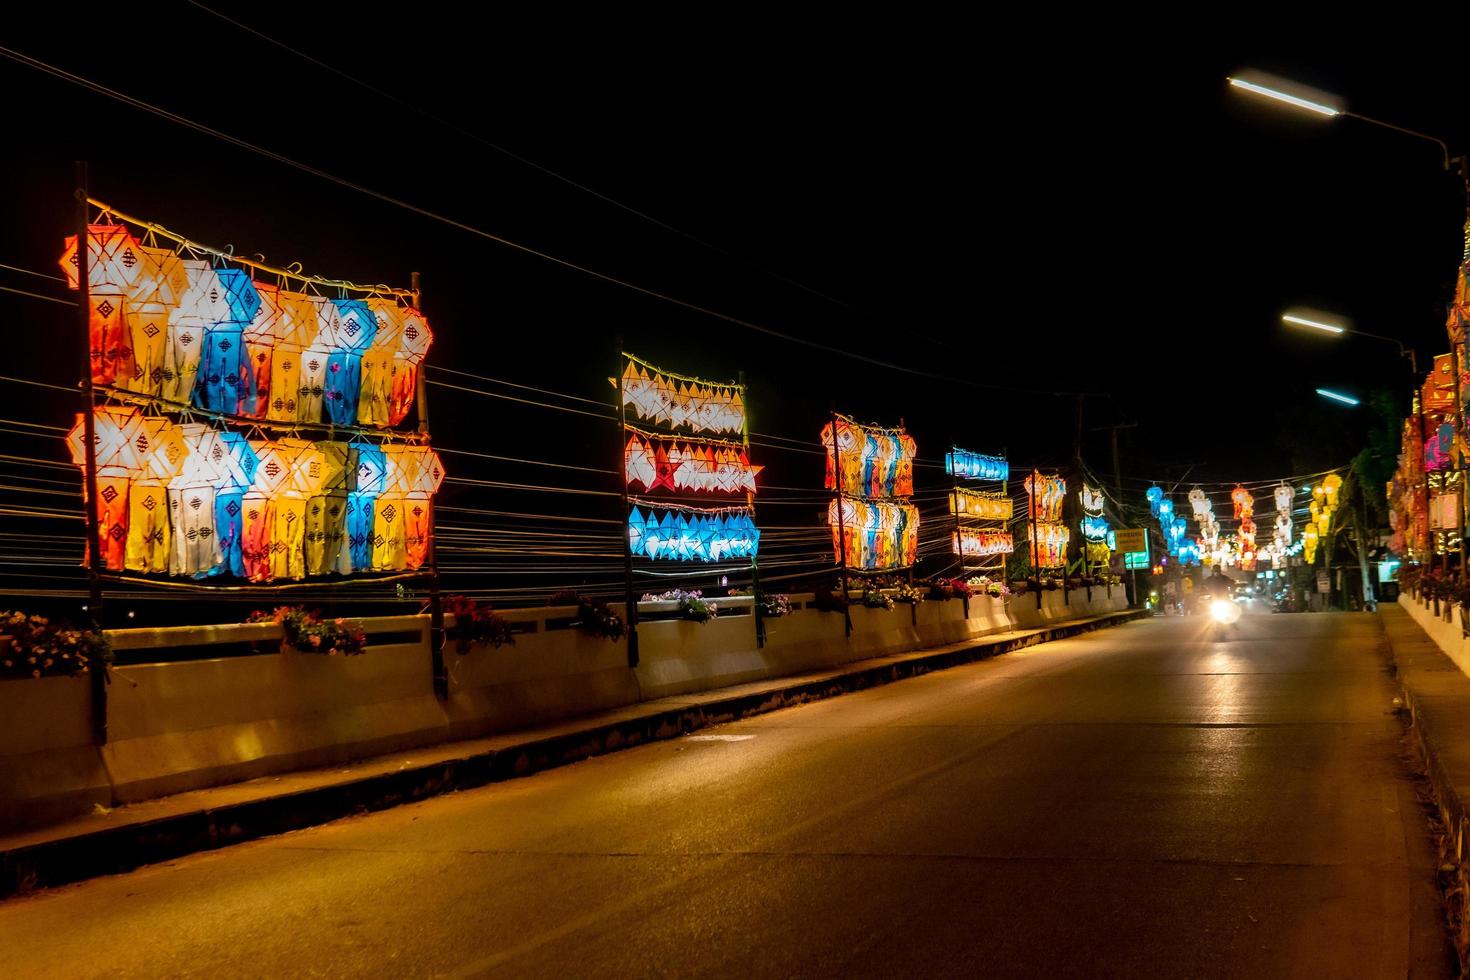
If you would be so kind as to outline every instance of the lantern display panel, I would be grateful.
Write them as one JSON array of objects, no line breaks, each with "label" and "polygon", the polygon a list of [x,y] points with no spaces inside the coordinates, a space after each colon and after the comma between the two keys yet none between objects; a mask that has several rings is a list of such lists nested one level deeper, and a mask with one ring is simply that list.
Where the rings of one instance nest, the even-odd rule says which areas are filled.
[{"label": "lantern display panel", "polygon": [[[715,383],[673,374],[625,353],[618,385],[624,417],[638,420],[624,425],[623,478],[630,506],[627,521],[628,549],[635,559],[703,562],[756,561],[760,533],[754,522],[754,503],[761,466],[751,463],[745,412],[746,391],[744,385]],[[405,322],[404,335],[418,327],[411,317]]]},{"label": "lantern display panel", "polygon": [[1038,569],[1065,567],[1070,531],[1062,522],[1062,510],[1066,492],[1066,481],[1059,477],[1034,471],[1022,482],[1028,497],[1028,539],[1033,566]]},{"label": "lantern display panel", "polygon": [[[427,565],[432,542],[432,501],[445,475],[434,450],[416,441],[387,451],[372,437],[341,441],[313,436],[326,423],[365,433],[399,424],[417,399],[417,372],[433,340],[424,315],[404,302],[407,293],[381,288],[364,299],[347,294],[366,290],[273,270],[209,249],[96,205],[106,217],[88,228],[86,293],[92,378],[100,394],[93,445],[85,445],[83,416],[65,437],[75,464],[84,469],[90,456],[97,466],[96,499],[88,502],[98,520],[102,565],[110,571],[209,580],[291,581],[369,571],[411,571]],[[729,477],[726,458],[701,454],[687,461],[689,474],[717,484]],[[77,239],[67,238],[60,261],[71,289],[79,288]],[[368,358],[371,389],[364,399],[361,365]],[[317,295],[319,286],[340,295]]]},{"label": "lantern display panel", "polygon": [[1009,554],[1014,551],[1014,540],[1008,528],[1014,514],[1014,506],[1006,490],[1010,467],[1005,457],[953,447],[945,454],[945,469],[953,481],[948,503],[955,527],[951,534],[951,552],[958,557],[959,578],[966,579],[973,573],[997,573],[1003,571]]},{"label": "lantern display panel", "polygon": [[913,462],[916,451],[914,440],[902,429],[865,426],[836,414],[821,430],[820,438],[826,450],[826,489],[836,492],[826,515],[832,535],[835,561],[845,569],[860,571],[884,571],[913,566],[917,556],[919,514],[908,499],[913,493]]}]

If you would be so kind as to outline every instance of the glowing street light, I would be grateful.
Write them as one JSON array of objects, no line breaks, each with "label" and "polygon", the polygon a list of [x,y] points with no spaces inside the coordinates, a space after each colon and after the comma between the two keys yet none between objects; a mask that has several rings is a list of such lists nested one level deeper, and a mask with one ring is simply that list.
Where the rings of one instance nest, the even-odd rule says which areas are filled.
[{"label": "glowing street light", "polygon": [[1255,70],[1246,70],[1234,76],[1227,77],[1228,84],[1234,89],[1324,117],[1331,118],[1342,117],[1355,119],[1403,134],[1435,143],[1441,152],[1444,171],[1457,169],[1463,179],[1470,181],[1470,171],[1463,156],[1452,157],[1447,144],[1438,137],[1347,110],[1344,98]]},{"label": "glowing street light", "polygon": [[1411,372],[1417,377],[1417,358],[1414,350],[1406,347],[1401,341],[1396,338],[1360,330],[1346,325],[1351,322],[1344,318],[1311,310],[1295,309],[1281,314],[1281,321],[1290,326],[1336,335],[1349,335],[1376,339],[1394,344],[1398,347],[1400,355],[1408,360]]},{"label": "glowing street light", "polygon": [[1293,314],[1283,314],[1281,318],[1283,322],[1291,325],[1315,329],[1335,334],[1342,334],[1347,331],[1344,327],[1311,319]]},{"label": "glowing street light", "polygon": [[[1291,82],[1258,72],[1249,71],[1227,79],[1232,87],[1297,108],[1329,117],[1344,115],[1343,109],[1330,103],[1337,100],[1333,97]],[[1286,89],[1292,89],[1302,94],[1294,94]]]},{"label": "glowing street light", "polygon": [[1352,407],[1356,407],[1360,404],[1359,400],[1348,395],[1322,388],[1316,388],[1316,393],[1323,397]]}]

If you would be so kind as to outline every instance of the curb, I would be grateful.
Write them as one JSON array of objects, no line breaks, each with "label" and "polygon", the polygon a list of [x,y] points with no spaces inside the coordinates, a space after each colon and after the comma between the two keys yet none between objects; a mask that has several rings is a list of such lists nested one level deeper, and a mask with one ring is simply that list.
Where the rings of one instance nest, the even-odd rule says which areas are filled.
[{"label": "curb", "polygon": [[1024,632],[1001,640],[980,640],[957,648],[907,654],[892,660],[759,691],[714,698],[629,719],[589,723],[586,728],[448,759],[249,801],[201,809],[79,834],[71,837],[0,850],[0,898],[104,875],[128,872],[142,866],[430,798],[440,794],[512,779],[653,741],[672,738],[706,727],[987,659],[1024,648],[1151,616],[1148,610],[1131,610]]}]

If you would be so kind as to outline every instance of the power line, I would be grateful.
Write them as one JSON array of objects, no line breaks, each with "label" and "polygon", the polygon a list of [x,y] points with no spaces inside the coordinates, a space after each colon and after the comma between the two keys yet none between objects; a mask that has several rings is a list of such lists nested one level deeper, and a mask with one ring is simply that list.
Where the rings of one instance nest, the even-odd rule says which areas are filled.
[{"label": "power line", "polygon": [[24,290],[17,289],[10,287],[0,286],[0,291],[42,300],[54,303],[71,306],[77,306],[76,301],[53,297]]},{"label": "power line", "polygon": [[68,280],[62,277],[36,271],[21,267],[0,263],[0,269],[21,273],[58,282],[64,283]]},{"label": "power line", "polygon": [[386,91],[195,0],[186,0],[192,5],[264,41],[431,121],[597,199],[627,212],[660,228],[748,266],[758,271],[855,313],[867,315],[864,311],[786,275],[774,271],[750,259],[709,242],[635,208],[519,154],[449,120],[428,111],[414,103]]},{"label": "power line", "polygon": [[590,277],[693,312],[796,344],[905,374],[988,390],[1070,397],[1080,393],[989,384],[968,378],[940,374],[895,363],[794,335],[661,292],[562,258],[338,176],[129,95],[7,47],[0,46],[0,54],[16,62],[101,95],[286,166],[428,219]]}]

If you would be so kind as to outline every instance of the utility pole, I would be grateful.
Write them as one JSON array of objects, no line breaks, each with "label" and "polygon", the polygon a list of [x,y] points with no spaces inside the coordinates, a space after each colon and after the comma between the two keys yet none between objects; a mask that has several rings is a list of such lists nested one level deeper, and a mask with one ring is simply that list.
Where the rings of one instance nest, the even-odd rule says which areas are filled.
[{"label": "utility pole", "polygon": [[1122,500],[1124,495],[1121,480],[1121,470],[1118,431],[1124,429],[1134,429],[1138,427],[1138,423],[1117,423],[1107,426],[1099,426],[1089,430],[1091,432],[1097,432],[1106,431],[1110,433],[1110,444],[1112,464],[1112,472],[1114,479],[1114,488],[1119,500]]}]

